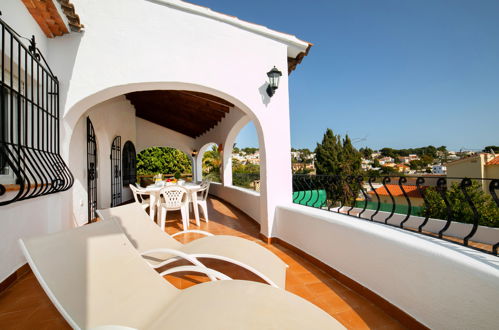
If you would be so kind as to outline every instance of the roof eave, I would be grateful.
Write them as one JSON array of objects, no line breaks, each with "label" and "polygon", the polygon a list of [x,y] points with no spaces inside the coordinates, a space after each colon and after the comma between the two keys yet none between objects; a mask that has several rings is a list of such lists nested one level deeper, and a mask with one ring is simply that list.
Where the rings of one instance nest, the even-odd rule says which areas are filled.
[{"label": "roof eave", "polygon": [[293,35],[288,34],[270,29],[264,26],[242,20],[236,17],[214,11],[209,8],[179,0],[150,0],[158,3],[187,12],[216,20],[242,29],[280,42],[288,46],[288,74],[296,68],[296,67],[308,53],[313,44],[302,40]]}]

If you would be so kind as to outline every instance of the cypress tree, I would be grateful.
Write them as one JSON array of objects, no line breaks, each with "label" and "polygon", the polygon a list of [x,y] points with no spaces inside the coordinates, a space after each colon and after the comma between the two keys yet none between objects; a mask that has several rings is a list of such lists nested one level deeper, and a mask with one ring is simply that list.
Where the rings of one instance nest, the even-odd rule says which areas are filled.
[{"label": "cypress tree", "polygon": [[359,151],[353,147],[351,140],[347,134],[342,141],[340,136],[334,134],[332,130],[328,128],[322,139],[322,143],[318,143],[314,153],[316,153],[315,162],[316,173],[320,174],[346,177],[352,175],[359,175],[361,167],[361,155]]},{"label": "cypress tree", "polygon": [[323,136],[322,143],[318,143],[315,152],[315,163],[316,173],[320,175],[329,175],[333,177],[331,182],[326,188],[329,200],[334,201],[342,200],[342,206],[346,203],[353,203],[359,191],[359,186],[356,180],[349,180],[349,178],[356,177],[361,174],[361,153],[354,148],[348,135],[342,140],[340,136],[334,134],[332,130],[328,128]]}]

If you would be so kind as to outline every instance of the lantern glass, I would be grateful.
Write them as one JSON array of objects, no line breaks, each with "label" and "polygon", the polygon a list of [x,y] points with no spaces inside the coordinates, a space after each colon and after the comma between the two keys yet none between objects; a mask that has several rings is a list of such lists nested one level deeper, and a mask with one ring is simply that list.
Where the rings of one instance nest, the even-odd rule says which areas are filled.
[{"label": "lantern glass", "polygon": [[267,73],[269,80],[270,87],[273,89],[277,89],[279,85],[279,80],[281,75],[282,77],[282,74],[275,66],[272,70]]}]

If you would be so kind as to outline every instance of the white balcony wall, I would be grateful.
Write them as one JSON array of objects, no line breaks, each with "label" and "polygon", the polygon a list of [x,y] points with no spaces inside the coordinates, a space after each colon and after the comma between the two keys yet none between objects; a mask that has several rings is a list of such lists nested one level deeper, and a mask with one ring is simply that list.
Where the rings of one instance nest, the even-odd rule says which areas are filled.
[{"label": "white balcony wall", "polygon": [[275,236],[289,243],[321,261],[364,286],[407,313],[423,324],[433,329],[495,329],[499,323],[497,308],[499,304],[499,258],[451,243],[365,220],[358,219],[345,215],[298,205],[277,207]]},{"label": "white balcony wall", "polygon": [[235,206],[248,215],[254,220],[260,224],[260,215],[259,211],[260,207],[260,194],[257,192],[251,190],[238,187],[230,186],[224,186],[219,183],[212,183],[210,186],[210,194],[218,197]]}]

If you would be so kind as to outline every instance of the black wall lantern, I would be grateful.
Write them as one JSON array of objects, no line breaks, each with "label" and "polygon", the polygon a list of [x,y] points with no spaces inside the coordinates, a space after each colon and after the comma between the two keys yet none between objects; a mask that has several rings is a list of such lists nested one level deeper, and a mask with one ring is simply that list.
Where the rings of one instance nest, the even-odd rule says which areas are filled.
[{"label": "black wall lantern", "polygon": [[275,91],[278,87],[279,83],[279,80],[282,75],[282,72],[280,71],[274,66],[267,74],[269,78],[269,84],[266,91],[270,98],[274,95]]}]

